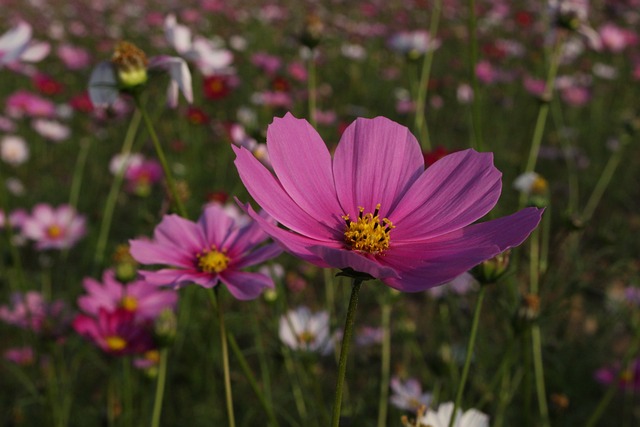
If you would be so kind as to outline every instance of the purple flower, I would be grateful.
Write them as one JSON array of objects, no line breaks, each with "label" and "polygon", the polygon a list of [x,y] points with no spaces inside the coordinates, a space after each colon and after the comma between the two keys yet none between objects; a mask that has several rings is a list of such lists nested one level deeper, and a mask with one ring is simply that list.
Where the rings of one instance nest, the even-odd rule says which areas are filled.
[{"label": "purple flower", "polygon": [[78,215],[74,208],[68,205],[62,205],[56,208],[46,204],[38,204],[33,209],[31,216],[25,219],[22,225],[22,232],[24,236],[37,242],[36,246],[38,250],[51,249],[66,249],[71,247],[81,238],[85,235],[86,231],[84,216]]},{"label": "purple flower", "polygon": [[415,411],[424,406],[429,406],[433,396],[429,393],[422,393],[422,387],[417,379],[412,378],[402,381],[397,377],[392,377],[390,384],[394,394],[390,396],[390,400],[393,405],[400,409]]},{"label": "purple flower", "polygon": [[130,241],[130,253],[140,264],[165,264],[173,267],[156,271],[142,271],[145,280],[155,285],[174,286],[178,288],[190,283],[195,283],[210,289],[222,281],[235,298],[242,300],[254,299],[266,288],[273,288],[273,280],[262,273],[245,272],[240,270],[265,261],[278,255],[282,250],[274,243],[258,247],[267,237],[258,224],[252,221],[248,223],[233,218],[218,204],[207,205],[197,224],[176,215],[167,215],[155,229],[153,241],[143,239]]},{"label": "purple flower", "polygon": [[631,361],[626,369],[622,369],[621,364],[617,362],[611,365],[600,368],[594,374],[595,379],[600,383],[604,385],[608,385],[614,382],[618,382],[618,387],[623,390],[628,389],[638,391],[640,391],[640,358]]},{"label": "purple flower", "polygon": [[83,285],[87,293],[78,299],[78,306],[87,314],[98,316],[100,308],[111,312],[119,308],[135,313],[136,319],[147,320],[153,320],[165,309],[174,309],[179,295],[175,291],[168,289],[161,289],[143,280],[138,280],[125,284],[119,282],[116,278],[113,270],[108,270],[103,273],[102,283],[90,278],[84,278]]},{"label": "purple flower", "polygon": [[232,147],[237,155],[235,163],[244,184],[255,201],[285,229],[271,223],[247,206],[247,210],[268,234],[293,254],[318,266],[352,270],[370,275],[401,291],[414,292],[421,291],[449,281],[481,262],[523,242],[540,220],[543,210],[528,208],[509,216],[478,224],[469,225],[487,213],[495,206],[501,191],[501,174],[493,165],[492,154],[465,150],[444,157],[425,170],[424,161],[419,144],[407,128],[385,118],[358,119],[346,129],[332,159],[328,149],[316,131],[305,121],[288,114],[283,118],[276,118],[268,128],[267,146],[275,177],[247,149]]}]

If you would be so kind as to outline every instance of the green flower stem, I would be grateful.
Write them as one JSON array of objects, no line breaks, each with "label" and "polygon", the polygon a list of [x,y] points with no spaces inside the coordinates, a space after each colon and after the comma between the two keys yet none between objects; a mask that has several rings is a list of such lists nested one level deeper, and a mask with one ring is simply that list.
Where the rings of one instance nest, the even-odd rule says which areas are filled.
[{"label": "green flower stem", "polygon": [[122,383],[124,405],[123,406],[123,411],[124,425],[127,427],[133,427],[133,413],[134,409],[133,396],[133,388],[131,368],[131,359],[127,357],[122,357],[122,377],[123,385]]},{"label": "green flower stem", "polygon": [[169,351],[167,347],[160,350],[160,357],[154,402],[153,410],[152,414],[151,427],[159,427],[160,423],[166,379],[168,355]]},{"label": "green flower stem", "polygon": [[[546,388],[544,378],[544,369],[542,353],[541,333],[539,323],[534,323],[531,328],[531,336],[535,381],[539,412],[541,419],[542,426],[549,427],[549,418],[546,393]],[[536,228],[532,233],[530,240],[530,294],[534,295],[538,295],[539,291],[540,258],[540,229]]]},{"label": "green flower stem", "polygon": [[486,291],[486,287],[482,286],[479,292],[474,313],[471,330],[466,353],[465,361],[461,378],[457,391],[453,411],[448,426],[453,427],[455,422],[458,408],[460,408],[463,394],[467,379],[476,338],[479,325],[479,321],[484,297]]},{"label": "green flower stem", "polygon": [[386,297],[382,306],[382,327],[383,331],[382,344],[381,371],[381,377],[378,410],[378,427],[387,427],[387,420],[389,396],[390,372],[391,348],[390,320],[391,316],[391,304]]},{"label": "green flower stem", "polygon": [[83,175],[91,145],[91,139],[80,141],[80,149],[74,170],[72,181],[69,201],[69,205],[76,209],[77,207]]},{"label": "green flower stem", "polygon": [[259,399],[261,404],[265,410],[269,419],[270,425],[277,427],[279,426],[272,407],[267,401],[263,393],[260,389],[257,382],[238,345],[233,335],[229,332],[227,336],[230,346],[246,377],[255,393]]},{"label": "green flower stem", "polygon": [[[558,37],[551,56],[551,60],[546,81],[545,90],[543,94],[536,121],[529,154],[524,173],[534,172],[539,151],[543,136],[550,103],[553,97],[554,85],[561,58],[564,37],[559,33]],[[520,197],[520,206],[524,206],[527,195],[523,192]]]},{"label": "green flower stem", "polygon": [[358,294],[362,284],[362,279],[354,278],[344,329],[339,362],[338,372],[331,427],[339,427],[343,388],[346,371],[347,360],[353,329],[358,300]]},{"label": "green flower stem", "polygon": [[582,214],[581,219],[585,222],[589,221],[592,217],[604,194],[624,154],[624,146],[628,143],[628,139],[626,137],[621,140],[621,145],[617,150],[613,152],[608,161],[586,204]]},{"label": "green flower stem", "polygon": [[472,130],[471,147],[477,150],[482,150],[483,142],[481,124],[481,108],[478,79],[476,73],[476,66],[478,59],[477,22],[476,12],[475,14],[476,4],[475,0],[469,0],[468,3],[469,14],[467,26],[468,30],[469,58],[469,74],[471,81],[473,92],[472,112],[471,114]]},{"label": "green flower stem", "polygon": [[[126,168],[126,162],[123,162],[120,167],[115,176],[108,194],[104,210],[99,233],[98,241],[94,258],[94,263],[97,269],[102,264],[109,234],[116,202],[117,198],[123,179]],[[136,133],[140,123],[141,117],[140,111],[136,109],[128,127],[120,154],[125,158],[131,153],[132,148]]]},{"label": "green flower stem", "polygon": [[[612,381],[607,390],[586,423],[584,427],[595,427],[598,422],[604,413],[605,410],[613,398],[619,385],[616,377],[616,380]],[[632,326],[635,333],[632,344],[629,347],[624,357],[621,367],[626,368],[632,360],[636,356],[640,350],[640,320],[637,312],[636,312],[632,322]]]},{"label": "green flower stem", "polygon": [[315,129],[316,125],[317,96],[316,79],[316,72],[315,53],[314,49],[310,49],[310,57],[308,60],[308,76],[307,80],[308,86],[308,106],[309,122]]},{"label": "green flower stem", "polygon": [[308,419],[306,404],[304,398],[304,394],[300,385],[300,380],[289,348],[284,345],[281,346],[285,367],[287,374],[291,381],[294,402],[298,413],[301,419],[304,420]]},{"label": "green flower stem", "polygon": [[178,194],[176,184],[168,164],[163,150],[151,121],[138,95],[134,96],[134,98],[137,109],[140,111],[143,120],[154,145],[155,150],[164,172],[167,184],[178,214],[184,218],[188,218],[187,213],[181,199]]},{"label": "green flower stem", "polygon": [[222,351],[223,364],[224,380],[226,403],[229,427],[235,427],[235,420],[233,408],[233,399],[230,378],[230,373],[227,336],[222,305],[218,303],[215,291],[219,288],[212,289],[210,288],[208,292],[211,302],[218,314],[219,328]]}]

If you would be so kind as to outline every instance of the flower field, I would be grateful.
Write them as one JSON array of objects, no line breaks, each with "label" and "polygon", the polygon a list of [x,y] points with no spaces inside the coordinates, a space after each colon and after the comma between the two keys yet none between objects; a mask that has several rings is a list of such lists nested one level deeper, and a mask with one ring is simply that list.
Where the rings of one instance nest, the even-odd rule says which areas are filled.
[{"label": "flower field", "polygon": [[640,155],[640,1],[632,0],[491,1],[487,0],[308,1],[4,0],[0,20],[0,424],[8,426],[106,426],[433,427],[491,427],[640,426]]}]

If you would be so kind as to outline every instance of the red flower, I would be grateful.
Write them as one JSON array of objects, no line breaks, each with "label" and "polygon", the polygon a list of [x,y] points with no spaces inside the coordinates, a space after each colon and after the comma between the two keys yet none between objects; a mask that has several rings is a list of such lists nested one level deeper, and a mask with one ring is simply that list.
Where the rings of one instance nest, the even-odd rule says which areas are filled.
[{"label": "red flower", "polygon": [[58,94],[63,91],[63,85],[59,82],[53,79],[52,77],[45,74],[38,73],[34,75],[32,81],[34,85],[39,92],[44,95],[49,95],[49,96]]},{"label": "red flower", "polygon": [[207,99],[216,100],[222,99],[226,97],[231,91],[231,87],[229,84],[228,77],[223,75],[213,75],[205,78],[203,84],[204,94]]}]

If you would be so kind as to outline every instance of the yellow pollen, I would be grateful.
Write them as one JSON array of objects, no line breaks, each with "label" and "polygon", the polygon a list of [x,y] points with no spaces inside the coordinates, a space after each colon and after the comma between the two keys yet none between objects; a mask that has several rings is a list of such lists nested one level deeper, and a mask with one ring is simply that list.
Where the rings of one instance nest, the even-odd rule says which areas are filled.
[{"label": "yellow pollen", "polygon": [[132,312],[136,311],[138,306],[138,302],[136,298],[132,296],[128,295],[124,297],[123,297],[121,301],[121,307],[128,311]]},{"label": "yellow pollen", "polygon": [[118,336],[110,336],[106,338],[106,343],[108,348],[113,351],[120,351],[124,349],[127,345],[127,343],[122,337]]},{"label": "yellow pollen", "polygon": [[299,343],[304,344],[308,344],[313,342],[316,338],[315,334],[309,331],[303,331],[297,335],[297,339]]},{"label": "yellow pollen", "polygon": [[144,52],[132,43],[124,41],[120,41],[116,46],[112,57],[112,61],[121,71],[131,71],[141,69],[147,69],[148,61]]},{"label": "yellow pollen", "polygon": [[389,232],[395,227],[388,218],[379,219],[379,214],[380,204],[377,204],[375,211],[371,213],[364,214],[364,208],[359,206],[359,213],[357,221],[352,221],[347,214],[342,217],[346,223],[346,228],[344,234],[345,242],[350,249],[374,254],[378,254],[382,253],[389,248],[390,242]]},{"label": "yellow pollen", "polygon": [[51,225],[47,230],[47,234],[49,238],[56,239],[62,236],[62,228],[57,225]]},{"label": "yellow pollen", "polygon": [[210,251],[206,251],[202,254],[197,254],[198,262],[198,267],[202,272],[209,273],[219,273],[226,269],[230,260],[223,252],[220,252],[213,247]]}]

